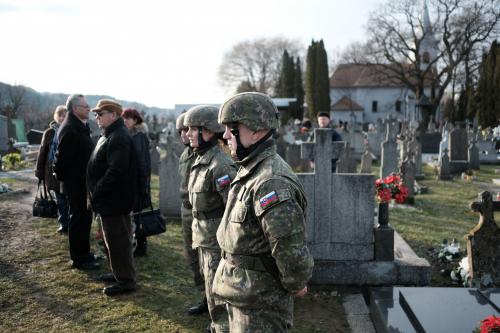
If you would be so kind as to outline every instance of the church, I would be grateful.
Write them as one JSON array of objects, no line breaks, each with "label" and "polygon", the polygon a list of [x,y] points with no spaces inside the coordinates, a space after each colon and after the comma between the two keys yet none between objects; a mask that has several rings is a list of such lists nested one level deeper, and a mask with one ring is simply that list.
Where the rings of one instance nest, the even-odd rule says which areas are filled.
[{"label": "church", "polygon": [[[372,64],[364,64],[349,63],[339,65],[330,78],[330,91],[331,105],[330,109],[331,119],[335,122],[341,121],[350,123],[354,120],[358,123],[366,124],[370,123],[374,124],[379,119],[385,118],[389,115],[402,120],[415,121],[421,120],[415,95],[404,83],[389,76],[387,66]],[[422,27],[419,32],[420,44],[420,55],[422,62],[422,67],[427,67],[438,55],[438,42],[433,33],[427,5],[424,0],[421,13]],[[430,79],[425,84],[424,90],[425,96],[431,96],[431,88]],[[420,104],[424,102],[420,99]]]}]

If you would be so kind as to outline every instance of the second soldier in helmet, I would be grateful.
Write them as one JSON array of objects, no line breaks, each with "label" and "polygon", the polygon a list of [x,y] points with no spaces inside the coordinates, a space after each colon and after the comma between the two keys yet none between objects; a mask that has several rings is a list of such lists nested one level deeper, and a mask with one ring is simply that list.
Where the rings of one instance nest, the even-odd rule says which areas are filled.
[{"label": "second soldier in helmet", "polygon": [[188,186],[189,201],[192,206],[193,221],[192,226],[192,243],[193,249],[198,249],[199,263],[205,282],[205,289],[211,321],[211,332],[229,332],[227,313],[225,304],[214,296],[212,289],[213,279],[221,257],[221,253],[216,236],[217,230],[224,212],[230,185],[236,174],[236,168],[232,160],[222,150],[219,145],[219,139],[221,139],[224,128],[218,124],[218,108],[211,106],[202,105],[191,108],[184,117],[184,126],[189,128],[187,134],[192,148],[197,156],[191,168]]}]

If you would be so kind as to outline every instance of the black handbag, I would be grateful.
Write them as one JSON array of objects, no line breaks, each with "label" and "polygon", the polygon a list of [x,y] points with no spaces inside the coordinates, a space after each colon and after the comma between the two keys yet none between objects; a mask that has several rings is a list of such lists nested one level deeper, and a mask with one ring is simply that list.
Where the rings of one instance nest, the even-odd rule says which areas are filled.
[{"label": "black handbag", "polygon": [[37,192],[33,206],[33,216],[37,217],[52,218],[57,218],[58,216],[57,204],[50,193],[50,191],[47,191],[46,185],[44,180],[39,180]]},{"label": "black handbag", "polygon": [[151,210],[135,213],[132,215],[136,228],[135,232],[136,238],[142,238],[163,233],[166,231],[166,222],[160,213],[160,209],[153,209],[153,206],[151,204]]}]

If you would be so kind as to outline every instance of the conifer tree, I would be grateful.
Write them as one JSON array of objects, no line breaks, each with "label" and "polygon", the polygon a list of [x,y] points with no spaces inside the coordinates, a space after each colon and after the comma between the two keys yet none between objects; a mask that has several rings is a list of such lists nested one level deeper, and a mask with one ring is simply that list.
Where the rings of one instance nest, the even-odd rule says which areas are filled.
[{"label": "conifer tree", "polygon": [[295,65],[294,88],[294,96],[297,98],[296,107],[294,118],[301,119],[303,118],[304,109],[303,104],[304,106],[304,100],[305,94],[303,86],[302,73],[301,65],[299,57],[296,58]]},{"label": "conifer tree", "polygon": [[305,81],[306,100],[308,109],[308,114],[310,118],[315,118],[318,112],[330,110],[330,93],[328,69],[327,56],[323,41],[316,42],[312,40],[311,44],[308,48]]},{"label": "conifer tree", "polygon": [[494,41],[488,53],[484,55],[480,68],[480,76],[478,82],[477,94],[478,112],[477,110],[479,123],[484,128],[498,126],[500,115],[500,46],[498,42]]}]

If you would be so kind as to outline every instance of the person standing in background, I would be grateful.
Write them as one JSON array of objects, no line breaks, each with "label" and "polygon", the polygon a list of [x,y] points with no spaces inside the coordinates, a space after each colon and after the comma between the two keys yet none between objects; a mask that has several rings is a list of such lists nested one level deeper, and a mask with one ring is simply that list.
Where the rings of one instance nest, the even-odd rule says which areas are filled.
[{"label": "person standing in background", "polygon": [[[150,148],[148,134],[148,129],[139,112],[135,109],[131,108],[127,108],[122,112],[122,117],[127,128],[133,140],[137,155],[138,167],[138,187],[139,191],[133,211],[135,213],[142,211],[144,209],[151,207],[151,188],[150,184],[151,180],[151,165]],[[147,255],[147,237],[136,237],[137,246],[134,252],[134,256],[138,257]]]},{"label": "person standing in background", "polygon": [[67,111],[66,107],[64,105],[60,105],[55,108],[53,119],[55,119],[49,123],[49,128],[44,131],[40,147],[36,164],[35,176],[40,180],[44,180],[48,190],[55,193],[58,211],[58,219],[59,227],[57,230],[58,233],[68,233],[69,213],[68,200],[66,195],[61,192],[61,185],[57,180],[53,174],[52,167],[57,149],[58,143],[57,132],[60,126],[66,117]]}]

